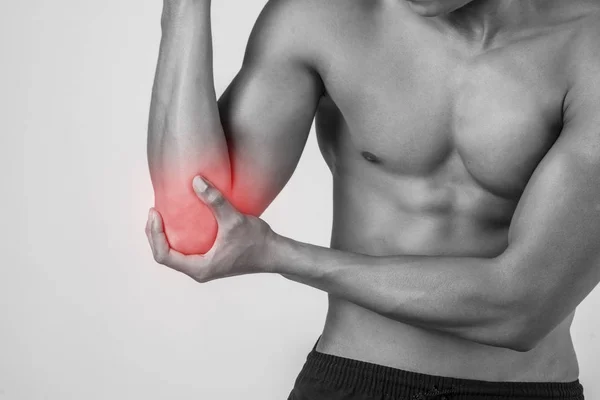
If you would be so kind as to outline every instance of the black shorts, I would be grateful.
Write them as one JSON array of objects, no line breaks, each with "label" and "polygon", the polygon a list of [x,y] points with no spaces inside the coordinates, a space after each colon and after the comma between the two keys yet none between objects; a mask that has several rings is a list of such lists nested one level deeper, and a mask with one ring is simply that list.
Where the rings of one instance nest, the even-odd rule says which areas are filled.
[{"label": "black shorts", "polygon": [[578,380],[564,383],[556,382],[496,382],[436,376],[407,371],[318,352],[315,344],[302,369],[287,400],[500,400],[504,399],[517,400],[584,400],[583,387]]}]

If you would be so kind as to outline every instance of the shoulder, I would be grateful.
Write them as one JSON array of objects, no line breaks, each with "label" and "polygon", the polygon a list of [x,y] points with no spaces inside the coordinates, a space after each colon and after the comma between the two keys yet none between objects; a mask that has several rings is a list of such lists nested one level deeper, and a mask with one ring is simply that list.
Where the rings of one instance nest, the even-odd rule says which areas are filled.
[{"label": "shoulder", "polygon": [[567,50],[565,59],[566,71],[569,93],[565,100],[576,103],[585,99],[583,98],[588,96],[587,100],[600,99],[600,7],[595,7],[588,13],[580,18],[572,24],[570,38],[567,44]]},{"label": "shoulder", "polygon": [[590,160],[596,165],[600,165],[600,114],[597,110],[600,110],[600,12],[590,14],[580,19],[574,29],[567,58],[568,90],[564,100],[563,121],[565,130],[569,135],[564,135],[565,143],[569,143],[571,150],[576,149],[575,154],[579,155],[579,160]]},{"label": "shoulder", "polygon": [[569,56],[568,61],[569,69],[572,73],[572,78],[576,80],[587,77],[590,74],[597,74],[600,70],[600,7],[595,7],[588,11],[586,15],[581,17],[573,26],[571,40],[569,44]]},{"label": "shoulder", "polygon": [[258,17],[251,35],[261,39],[268,38],[271,45],[276,45],[280,43],[290,44],[290,42],[307,44],[312,43],[317,44],[321,42],[334,27],[338,26],[338,22],[348,14],[356,0],[268,0]]},{"label": "shoulder", "polygon": [[259,15],[253,27],[248,45],[250,49],[262,52],[277,52],[306,40],[306,34],[310,31],[307,23],[310,19],[310,15],[311,11],[307,5],[310,0],[269,0],[265,5]]},{"label": "shoulder", "polygon": [[258,17],[250,35],[246,52],[246,61],[250,62],[255,59],[259,59],[272,61],[276,59],[298,60],[309,64],[327,66],[330,52],[334,52],[367,22],[368,16],[381,1],[377,0],[366,1],[362,0],[268,0]]},{"label": "shoulder", "polygon": [[252,62],[260,60],[266,60],[270,62],[276,59],[308,58],[313,57],[319,46],[319,38],[323,30],[321,12],[324,7],[313,0],[268,0],[259,15],[250,34],[246,50],[245,62]]}]

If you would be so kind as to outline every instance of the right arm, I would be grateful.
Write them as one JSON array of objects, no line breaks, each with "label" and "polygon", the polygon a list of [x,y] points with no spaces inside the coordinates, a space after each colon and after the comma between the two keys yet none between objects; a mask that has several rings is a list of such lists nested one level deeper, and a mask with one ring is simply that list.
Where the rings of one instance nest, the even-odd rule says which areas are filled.
[{"label": "right arm", "polygon": [[201,254],[209,250],[216,236],[217,224],[211,212],[196,196],[191,187],[192,178],[199,174],[207,177],[242,213],[260,216],[287,182],[295,169],[305,144],[322,90],[322,84],[313,66],[305,20],[308,11],[301,0],[270,0],[261,14],[252,32],[241,69],[217,103],[213,81],[210,18],[210,0],[165,0],[162,21],[162,38],[152,97],[148,135],[148,160],[155,193],[155,206],[163,217],[166,234],[172,247],[185,254]]}]

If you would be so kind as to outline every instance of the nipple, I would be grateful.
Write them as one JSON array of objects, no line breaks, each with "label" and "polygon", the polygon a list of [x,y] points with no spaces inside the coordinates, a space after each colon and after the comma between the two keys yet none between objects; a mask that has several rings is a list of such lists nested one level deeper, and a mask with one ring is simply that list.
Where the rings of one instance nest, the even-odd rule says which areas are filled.
[{"label": "nipple", "polygon": [[364,151],[360,154],[368,161],[374,163],[380,163],[381,161],[379,158],[372,153],[365,151]]}]

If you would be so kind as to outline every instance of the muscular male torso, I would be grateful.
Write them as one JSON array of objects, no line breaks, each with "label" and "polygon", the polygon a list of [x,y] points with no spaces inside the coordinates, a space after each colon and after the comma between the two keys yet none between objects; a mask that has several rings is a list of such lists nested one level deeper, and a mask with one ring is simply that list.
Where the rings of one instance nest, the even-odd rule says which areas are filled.
[{"label": "muscular male torso", "polygon": [[[484,41],[469,29],[450,28],[442,19],[417,16],[404,1],[370,0],[331,0],[312,3],[321,52],[315,65],[325,88],[315,117],[319,145],[333,175],[334,211],[331,247],[371,255],[427,255],[495,257],[507,247],[510,221],[531,174],[561,132],[564,99],[568,85],[566,71],[573,60],[570,48],[582,25],[598,22],[593,15],[600,9],[600,2],[538,0],[539,12],[493,35]],[[326,323],[317,351],[428,374],[494,381],[572,381],[578,378],[578,365],[570,334],[571,314],[532,351],[522,352],[487,346],[392,320],[330,294]]]}]

